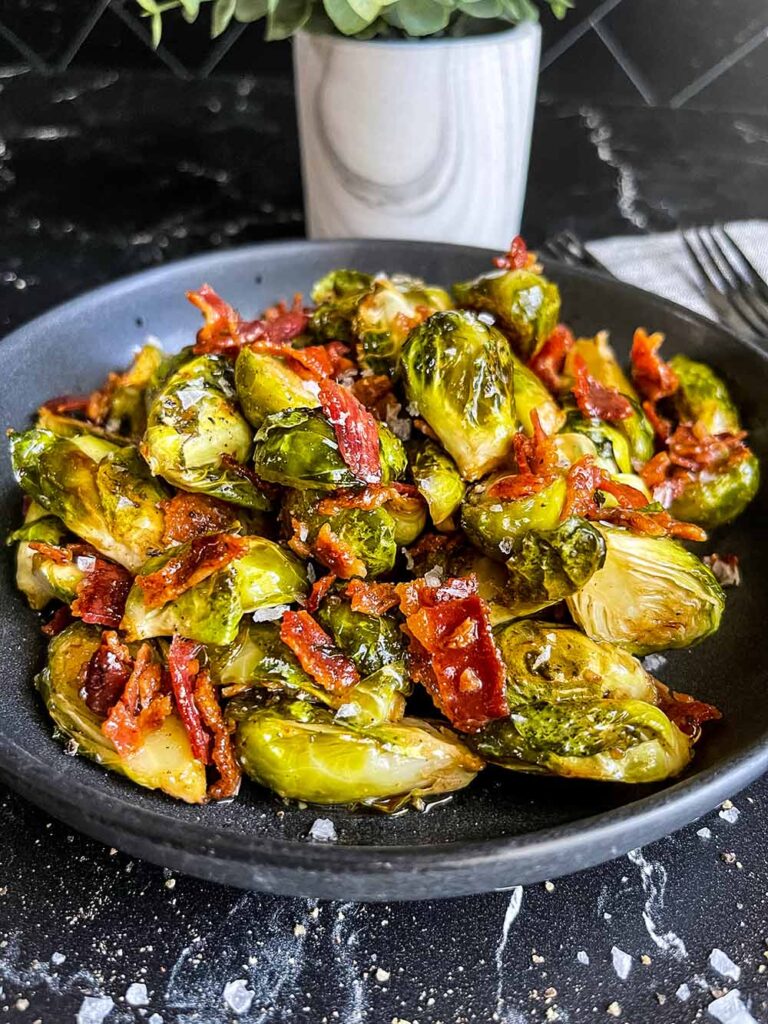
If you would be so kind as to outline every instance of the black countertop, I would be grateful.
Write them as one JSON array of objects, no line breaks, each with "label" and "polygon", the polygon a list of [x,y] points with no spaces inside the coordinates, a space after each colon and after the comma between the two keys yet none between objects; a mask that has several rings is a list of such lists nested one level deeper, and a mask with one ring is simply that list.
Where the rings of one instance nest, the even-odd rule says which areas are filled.
[{"label": "black countertop", "polygon": [[[461,900],[370,906],[263,897],[171,875],[72,833],[0,787],[0,1022],[67,1021],[108,1022],[213,1022],[231,1019],[245,982],[253,997],[243,1021],[361,1024],[431,1024],[617,1021],[629,1024],[678,1024],[699,1019],[745,1024],[768,1021],[767,784],[761,780],[727,806],[675,835],[602,867],[542,885]],[[4,332],[67,297],[136,269],[214,247],[302,233],[302,212],[291,92],[285,78],[237,76],[185,83],[150,73],[72,72],[47,78],[9,74],[0,83],[0,225],[0,325]],[[682,221],[768,216],[768,117],[761,109],[650,108],[614,87],[611,102],[580,99],[564,68],[556,89],[543,74],[524,231],[533,243],[566,224],[589,236],[670,228]]]}]

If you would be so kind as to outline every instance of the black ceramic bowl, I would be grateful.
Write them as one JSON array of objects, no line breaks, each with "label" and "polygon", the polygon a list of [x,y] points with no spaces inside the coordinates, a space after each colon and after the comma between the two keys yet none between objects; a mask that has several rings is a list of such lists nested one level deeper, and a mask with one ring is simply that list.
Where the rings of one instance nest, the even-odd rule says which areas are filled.
[{"label": "black ceramic bowl", "polygon": [[[473,893],[551,878],[610,859],[687,823],[745,785],[768,767],[768,712],[765,632],[768,619],[768,549],[765,542],[766,488],[745,516],[712,538],[712,548],[741,556],[744,581],[741,589],[729,591],[726,616],[718,634],[695,649],[671,653],[659,676],[675,687],[718,705],[724,720],[707,728],[690,770],[680,779],[662,787],[624,786],[532,777],[489,769],[451,801],[424,814],[412,812],[393,818],[344,810],[288,807],[255,785],[245,784],[235,802],[193,808],[141,789],[83,759],[64,756],[31,685],[45,648],[38,622],[14,587],[11,553],[4,556],[0,576],[0,772],[12,787],[69,825],[139,857],[208,879],[277,893],[361,900],[422,899]],[[132,348],[152,333],[171,351],[190,341],[200,316],[184,299],[184,292],[207,280],[247,315],[298,290],[307,293],[313,280],[332,267],[351,266],[370,271],[406,271],[446,285],[489,268],[490,252],[467,247],[404,242],[347,241],[322,243],[288,242],[211,254],[136,275],[75,300],[26,325],[0,343],[3,426],[24,427],[38,404],[55,394],[86,392],[129,359]],[[636,325],[666,332],[668,352],[680,351],[711,362],[730,384],[763,465],[768,465],[768,357],[712,323],[645,292],[586,271],[555,265],[546,268],[562,289],[564,315],[577,331],[589,335],[606,326],[623,358]],[[4,455],[0,461],[0,531],[4,534],[19,521],[21,498]],[[331,818],[339,838],[333,845],[309,841],[308,832],[317,817]]]}]

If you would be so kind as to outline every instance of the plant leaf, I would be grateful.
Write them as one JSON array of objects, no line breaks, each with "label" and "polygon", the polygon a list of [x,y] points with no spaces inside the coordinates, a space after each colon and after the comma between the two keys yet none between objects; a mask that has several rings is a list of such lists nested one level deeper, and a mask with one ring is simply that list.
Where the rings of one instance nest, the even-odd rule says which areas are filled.
[{"label": "plant leaf", "polygon": [[152,45],[156,50],[161,41],[162,33],[162,18],[160,13],[156,13],[151,16],[151,31]]},{"label": "plant leaf", "polygon": [[221,35],[227,28],[235,12],[236,0],[215,0],[212,11],[211,22],[211,37],[215,38]]},{"label": "plant leaf", "polygon": [[268,0],[236,0],[235,13],[236,20],[245,23],[257,21],[265,17],[268,12]]},{"label": "plant leaf", "polygon": [[358,15],[346,0],[323,0],[324,7],[329,17],[337,29],[344,35],[353,35],[366,28],[369,22]]},{"label": "plant leaf", "polygon": [[378,16],[382,5],[378,0],[348,0],[350,6],[354,12],[368,24],[372,23]]},{"label": "plant leaf", "polygon": [[271,42],[288,38],[301,28],[308,21],[312,8],[312,0],[277,0],[276,4],[270,6],[267,17],[267,26],[265,38]]},{"label": "plant leaf", "polygon": [[[433,0],[402,0],[396,5],[403,30],[410,36],[419,37],[433,34],[445,28],[450,20],[450,11]],[[478,5],[474,4],[473,10]],[[477,0],[478,4],[483,0]]]}]

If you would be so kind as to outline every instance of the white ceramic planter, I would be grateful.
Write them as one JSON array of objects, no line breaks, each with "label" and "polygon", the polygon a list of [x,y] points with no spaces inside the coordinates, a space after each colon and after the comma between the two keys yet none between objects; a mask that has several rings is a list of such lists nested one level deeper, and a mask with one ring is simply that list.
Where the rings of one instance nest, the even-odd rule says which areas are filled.
[{"label": "white ceramic planter", "polygon": [[301,33],[294,39],[294,64],[308,233],[310,237],[374,237],[444,241],[505,248],[519,228],[526,182],[540,49],[539,24],[526,23],[512,29],[461,39],[429,39],[422,41],[358,41],[339,37]]}]

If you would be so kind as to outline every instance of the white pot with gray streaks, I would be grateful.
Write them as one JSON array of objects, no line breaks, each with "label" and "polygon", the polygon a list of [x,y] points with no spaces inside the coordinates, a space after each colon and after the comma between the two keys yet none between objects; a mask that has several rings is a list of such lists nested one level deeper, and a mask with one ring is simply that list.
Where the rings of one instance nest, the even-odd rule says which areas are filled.
[{"label": "white pot with gray streaks", "polygon": [[514,28],[461,39],[393,40],[360,41],[336,36],[301,33],[294,39],[294,61],[308,235],[313,238],[364,237],[432,240],[505,248],[519,229],[526,182],[540,48],[539,24],[525,23]]}]

